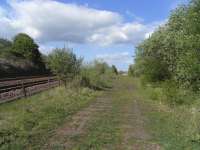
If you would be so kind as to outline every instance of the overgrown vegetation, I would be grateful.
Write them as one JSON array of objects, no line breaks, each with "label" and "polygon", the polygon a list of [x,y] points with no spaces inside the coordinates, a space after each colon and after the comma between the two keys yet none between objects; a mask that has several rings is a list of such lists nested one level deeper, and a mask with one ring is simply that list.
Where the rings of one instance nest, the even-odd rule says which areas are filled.
[{"label": "overgrown vegetation", "polygon": [[87,65],[84,65],[81,71],[80,78],[81,85],[95,89],[109,88],[111,85],[111,81],[114,77],[115,79],[116,74],[112,72],[112,68],[108,66],[109,65],[103,62],[95,61],[94,62]]},{"label": "overgrown vegetation", "polygon": [[193,103],[191,102],[195,100],[195,95],[199,94],[200,86],[200,21],[200,0],[191,0],[189,4],[180,6],[173,11],[167,23],[156,31],[147,39],[138,46],[134,65],[130,66],[129,70],[129,74],[134,76],[141,77],[142,81],[144,84],[148,83],[152,86],[157,87],[157,94],[163,93],[166,98],[162,100],[164,101],[168,100],[171,104]]},{"label": "overgrown vegetation", "polygon": [[57,49],[53,50],[53,52],[48,56],[48,60],[47,62],[49,67],[52,71],[53,73],[57,75],[60,80],[62,80],[66,87],[67,81],[73,80],[80,72],[82,63],[82,58],[77,58],[75,54],[71,51],[64,48],[62,49]]},{"label": "overgrown vegetation", "polygon": [[48,137],[51,136],[52,131],[58,126],[65,120],[69,119],[69,117],[80,109],[88,105],[90,101],[94,100],[96,92],[90,89],[86,88],[82,88],[77,92],[73,90],[64,88],[59,86],[58,88],[50,90],[34,96],[10,103],[4,104],[0,106],[0,149],[2,150],[13,149],[17,150],[28,149],[40,149],[45,143]]},{"label": "overgrown vegetation", "polygon": [[[163,103],[159,103],[154,99],[161,100],[164,95],[161,93],[161,89],[157,87],[155,88],[149,86],[144,89],[139,80],[135,78],[135,85],[138,89],[136,95],[140,100],[143,112],[147,119],[145,123],[149,130],[153,138],[152,140],[157,142],[163,149],[168,150],[198,150],[200,146],[200,130],[199,126],[200,120],[200,115],[199,108],[200,104],[197,100],[193,105],[176,105],[176,107],[171,107]],[[189,96],[189,102],[193,99]]]},{"label": "overgrown vegetation", "polygon": [[[31,37],[25,34],[19,34],[14,38],[13,42],[6,40],[0,40],[0,44],[1,52],[0,59],[9,59],[8,65],[16,68],[14,71],[5,73],[9,69],[5,68],[1,69],[1,77],[9,77],[5,75],[11,74],[16,77],[21,73],[21,75],[26,75],[27,71],[20,62],[23,71],[19,72],[20,68],[21,67],[12,65],[12,63],[18,63],[22,59],[30,71],[30,75],[34,75],[34,69],[28,65],[28,62],[38,71],[40,76],[43,70],[44,70],[57,76],[65,84],[65,89],[61,86],[52,90],[17,101],[6,104],[2,104],[0,107],[0,149],[4,150],[9,149],[21,150],[22,149],[42,149],[48,137],[50,136],[54,129],[73,114],[83,107],[87,106],[92,99],[93,101],[97,91],[94,90],[102,90],[111,86],[111,82],[117,73],[116,67],[110,67],[107,63],[98,61],[87,64],[83,64],[83,59],[78,57],[69,49],[63,48],[54,50],[47,56],[43,57],[39,51],[38,46]],[[4,61],[0,67],[6,67]]]},{"label": "overgrown vegetation", "polygon": [[49,73],[45,66],[45,63],[43,59],[42,55],[39,50],[39,47],[31,37],[26,34],[20,33],[13,38],[13,42],[6,39],[0,39],[0,77],[11,77],[32,75],[40,75]]},{"label": "overgrown vegetation", "polygon": [[141,87],[138,93],[143,100],[145,99],[143,106],[146,106],[142,109],[146,110],[145,114],[148,119],[147,124],[154,138],[164,149],[169,150],[173,149],[178,150],[198,150],[200,146],[200,130],[199,125],[200,115],[199,111],[200,73],[200,9],[200,0],[191,0],[187,5],[183,5],[174,10],[166,24],[158,29],[147,39],[138,46],[136,52],[135,63],[129,67],[129,75],[140,78]]}]

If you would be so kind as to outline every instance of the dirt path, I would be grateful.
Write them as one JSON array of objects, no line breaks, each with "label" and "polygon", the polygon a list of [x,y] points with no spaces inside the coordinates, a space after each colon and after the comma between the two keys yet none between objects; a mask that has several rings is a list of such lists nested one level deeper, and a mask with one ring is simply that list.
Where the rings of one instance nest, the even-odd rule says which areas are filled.
[{"label": "dirt path", "polygon": [[135,91],[133,83],[128,78],[124,78],[116,81],[112,90],[104,92],[103,96],[98,98],[88,107],[80,111],[76,114],[70,119],[61,127],[57,129],[52,137],[45,146],[45,149],[74,150],[113,150],[159,150],[161,149],[159,145],[153,142],[151,136],[145,127],[145,118],[140,107],[142,107],[139,100],[135,95]]},{"label": "dirt path", "polygon": [[145,128],[145,124],[144,117],[141,113],[140,106],[138,103],[138,100],[135,99],[133,102],[128,104],[124,107],[124,111],[121,112],[124,114],[124,118],[122,123],[123,135],[123,145],[124,149],[129,150],[160,150],[160,146],[157,144],[152,142],[151,140],[151,136]]},{"label": "dirt path", "polygon": [[76,144],[73,139],[74,137],[79,136],[86,134],[85,132],[86,128],[85,128],[88,121],[92,119],[92,116],[94,119],[95,114],[105,112],[112,107],[108,99],[107,98],[107,94],[105,94],[105,95],[101,97],[96,99],[93,103],[88,106],[90,107],[85,108],[74,115],[73,114],[72,118],[67,121],[63,126],[59,128],[55,131],[54,135],[45,146],[45,149],[68,149],[72,149],[72,147]]}]

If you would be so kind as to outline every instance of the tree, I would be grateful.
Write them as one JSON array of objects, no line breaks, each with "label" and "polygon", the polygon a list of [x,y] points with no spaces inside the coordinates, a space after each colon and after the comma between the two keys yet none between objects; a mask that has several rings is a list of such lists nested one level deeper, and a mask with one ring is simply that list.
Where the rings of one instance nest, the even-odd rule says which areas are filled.
[{"label": "tree", "polygon": [[0,55],[7,53],[9,53],[11,49],[12,45],[12,42],[6,39],[0,39]]},{"label": "tree", "polygon": [[40,70],[45,70],[45,65],[42,59],[41,53],[39,51],[39,47],[29,35],[22,33],[19,34],[14,37],[12,48],[12,51],[16,56],[21,57],[30,61],[34,63],[39,69]]},{"label": "tree", "polygon": [[195,91],[199,91],[200,87],[200,10],[200,0],[192,0],[186,5],[180,6],[173,11],[170,16],[167,23],[163,26],[158,29],[147,39],[137,46],[136,53],[134,68],[134,72],[138,73],[147,79],[147,81],[154,82],[164,82],[169,80],[177,85],[178,88],[182,89],[189,89]]},{"label": "tree", "polygon": [[118,75],[118,71],[115,65],[112,65],[112,72],[117,75]]},{"label": "tree", "polygon": [[48,65],[52,72],[57,75],[60,80],[64,82],[65,86],[66,86],[67,81],[72,80],[75,76],[79,74],[82,63],[82,58],[77,58],[75,54],[70,50],[65,48],[59,49],[58,48],[54,50],[53,51],[48,57]]}]

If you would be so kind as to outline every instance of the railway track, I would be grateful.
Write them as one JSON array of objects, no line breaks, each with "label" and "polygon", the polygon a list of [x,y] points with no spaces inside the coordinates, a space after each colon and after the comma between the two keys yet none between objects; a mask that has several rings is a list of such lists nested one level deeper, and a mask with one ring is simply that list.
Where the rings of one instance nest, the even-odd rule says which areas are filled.
[{"label": "railway track", "polygon": [[41,91],[58,86],[59,84],[59,80],[55,77],[57,76],[34,76],[32,77],[26,77],[14,78],[0,79],[0,104],[3,103],[14,100],[24,97],[29,96]]}]

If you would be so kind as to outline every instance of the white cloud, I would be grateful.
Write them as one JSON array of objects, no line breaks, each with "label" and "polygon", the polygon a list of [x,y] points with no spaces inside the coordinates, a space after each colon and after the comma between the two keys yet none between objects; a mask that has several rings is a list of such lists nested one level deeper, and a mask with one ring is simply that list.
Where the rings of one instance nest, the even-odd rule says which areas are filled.
[{"label": "white cloud", "polygon": [[6,36],[10,37],[16,34],[16,33],[23,32],[28,34],[37,40],[41,42],[62,41],[67,41],[77,43],[96,43],[100,45],[105,45],[127,43],[136,44],[145,38],[148,33],[153,31],[157,25],[152,24],[146,25],[138,22],[124,23],[122,16],[117,13],[109,11],[93,9],[86,6],[81,6],[74,4],[63,3],[51,0],[31,0],[27,1],[17,0],[11,0],[8,2],[11,7],[9,11],[5,12],[0,10],[0,22],[1,26],[0,31],[0,36]]},{"label": "white cloud", "polygon": [[131,44],[136,45],[143,40],[151,35],[153,32],[158,26],[163,24],[163,22],[156,22],[151,24],[145,25],[137,22],[134,22],[130,23],[124,23],[116,26],[112,26],[105,28],[101,29],[96,32],[88,39],[90,42],[99,43],[105,45],[109,45],[114,43],[121,44]]},{"label": "white cloud", "polygon": [[111,65],[112,64],[121,64],[119,63],[124,64],[131,64],[133,61],[133,59],[130,53],[128,52],[117,52],[119,53],[109,54],[101,54],[96,56],[97,59],[100,60],[104,61]]}]

